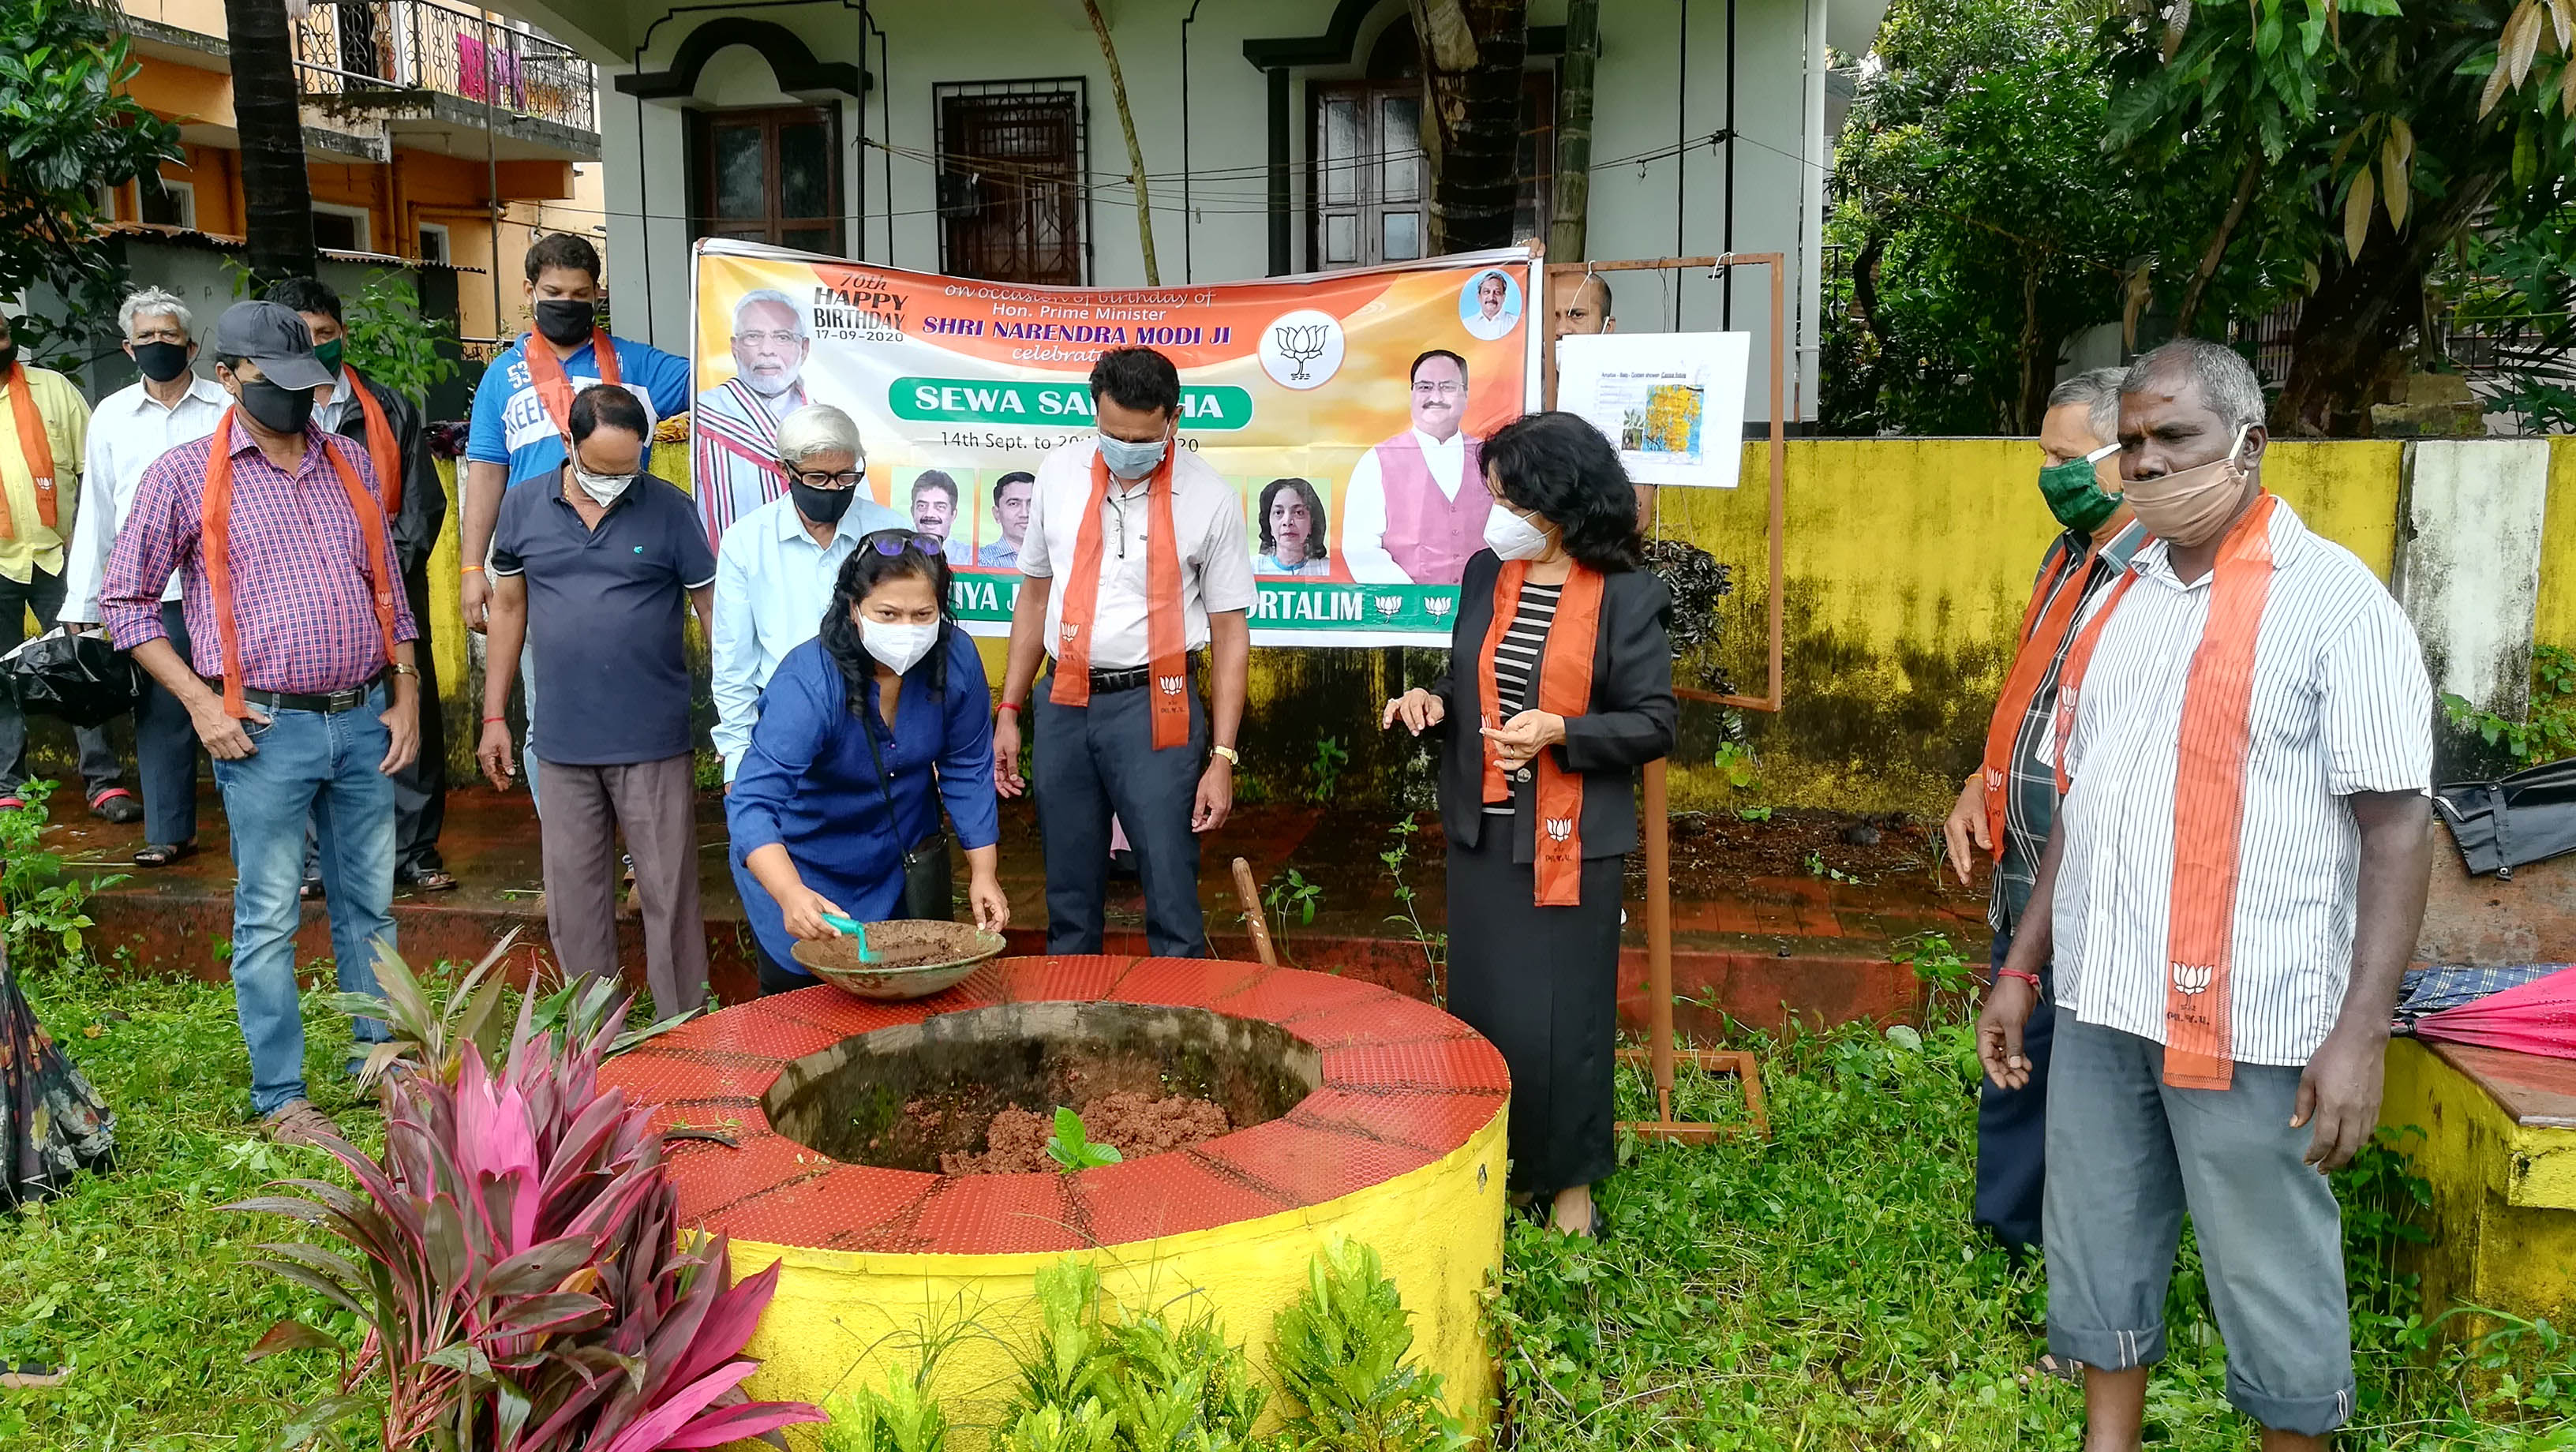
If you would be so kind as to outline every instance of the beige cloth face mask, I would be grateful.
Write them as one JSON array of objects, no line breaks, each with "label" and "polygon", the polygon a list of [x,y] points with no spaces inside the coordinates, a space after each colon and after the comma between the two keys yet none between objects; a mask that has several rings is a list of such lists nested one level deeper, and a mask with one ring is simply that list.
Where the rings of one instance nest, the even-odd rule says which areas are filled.
[{"label": "beige cloth face mask", "polygon": [[2151,534],[2188,548],[2206,543],[2218,533],[2237,504],[2246,473],[2239,459],[2251,426],[2240,426],[2227,454],[2219,460],[2151,479],[2126,482],[2124,494],[2138,520]]}]

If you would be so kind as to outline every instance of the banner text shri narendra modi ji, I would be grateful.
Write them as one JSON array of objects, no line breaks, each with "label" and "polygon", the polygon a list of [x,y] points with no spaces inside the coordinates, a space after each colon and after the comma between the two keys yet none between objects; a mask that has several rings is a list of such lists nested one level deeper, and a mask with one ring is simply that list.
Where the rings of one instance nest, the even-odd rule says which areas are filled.
[{"label": "banner text shri narendra modi ji", "polygon": [[696,256],[693,477],[702,513],[717,530],[786,489],[773,446],[778,422],[806,402],[839,405],[860,423],[873,496],[947,541],[957,614],[978,634],[1006,633],[1033,474],[1047,451],[1094,430],[1086,379],[1094,358],[1111,347],[1151,345],[1175,361],[1184,387],[1178,444],[1208,460],[1240,493],[1260,592],[1252,624],[1255,643],[1317,645],[1431,644],[1447,638],[1462,564],[1480,545],[1489,500],[1477,454],[1483,437],[1536,403],[1539,326],[1531,260],[1518,249],[1298,279],[1163,289],[1047,288],[941,277],[712,238]]}]

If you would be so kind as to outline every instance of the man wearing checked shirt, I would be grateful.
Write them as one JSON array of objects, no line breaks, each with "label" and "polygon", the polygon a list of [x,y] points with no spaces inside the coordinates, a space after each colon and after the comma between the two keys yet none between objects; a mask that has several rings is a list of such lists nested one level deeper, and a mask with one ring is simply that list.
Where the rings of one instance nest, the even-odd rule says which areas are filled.
[{"label": "man wearing checked shirt", "polygon": [[[2123,571],[2144,538],[2120,494],[2115,444],[2122,370],[2107,367],[2068,378],[2050,393],[2038,441],[2045,459],[2039,477],[2041,497],[2064,531],[2042,559],[2029,612],[1987,734],[1986,763],[1968,779],[1944,828],[1948,861],[1963,886],[1969,881],[1974,851],[1991,851],[1995,864],[1988,920],[1995,933],[1991,963],[2002,965],[2027,900],[2057,804],[2053,747],[2058,675],[2072,641],[2074,617]],[[2024,1032],[2024,1053],[2031,1060],[2030,1082],[2016,1091],[1982,1085],[1974,1216],[2017,1259],[2037,1250],[2041,1234],[2047,1072],[2052,1027],[2042,967],[2043,991]],[[1989,766],[2001,772],[1999,794],[1986,781]],[[2003,820],[1990,820],[1991,805],[2000,802]]]},{"label": "man wearing checked shirt", "polygon": [[[298,314],[271,302],[242,302],[226,310],[215,327],[216,379],[234,402],[212,437],[177,445],[145,471],[108,561],[100,605],[112,638],[187,711],[214,762],[237,874],[231,973],[251,1070],[252,1107],[278,1141],[309,1144],[337,1127],[307,1099],[294,943],[307,821],[317,828],[340,989],[375,993],[375,950],[395,942],[390,910],[395,849],[394,777],[418,751],[417,633],[395,564],[395,547],[364,445],[320,430],[311,420],[315,389],[331,381]],[[174,650],[162,617],[162,593],[178,571],[191,657]],[[202,528],[210,494],[221,494],[226,530],[210,538]],[[355,1033],[362,1044],[384,1039],[385,1025],[360,1019]]]}]

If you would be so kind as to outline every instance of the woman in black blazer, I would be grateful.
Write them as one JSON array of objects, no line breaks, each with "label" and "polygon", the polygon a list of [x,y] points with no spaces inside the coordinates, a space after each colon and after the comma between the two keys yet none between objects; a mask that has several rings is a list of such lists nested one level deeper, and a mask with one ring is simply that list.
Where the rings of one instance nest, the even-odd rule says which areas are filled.
[{"label": "woman in black blazer", "polygon": [[1612,1089],[1623,857],[1637,843],[1636,772],[1672,748],[1675,718],[1666,587],[1641,569],[1634,492],[1607,440],[1574,414],[1544,412],[1511,422],[1482,445],[1486,483],[1496,496],[1481,550],[1465,566],[1447,674],[1386,704],[1382,724],[1444,737],[1439,788],[1448,847],[1449,1007],[1502,1051],[1512,1075],[1510,1187],[1517,1196],[1548,1197],[1557,1229],[1590,1235],[1598,1224],[1590,1187],[1614,1168]]}]

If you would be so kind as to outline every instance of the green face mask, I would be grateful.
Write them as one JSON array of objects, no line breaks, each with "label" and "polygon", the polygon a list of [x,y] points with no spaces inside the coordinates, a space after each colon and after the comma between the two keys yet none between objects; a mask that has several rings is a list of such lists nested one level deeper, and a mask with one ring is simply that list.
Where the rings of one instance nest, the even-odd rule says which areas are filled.
[{"label": "green face mask", "polygon": [[2096,477],[2095,462],[2119,450],[2113,443],[2081,458],[2043,467],[2039,474],[2039,486],[2052,515],[2068,530],[2088,535],[2121,508],[2122,496],[2101,489]]},{"label": "green face mask", "polygon": [[335,339],[327,343],[316,344],[313,349],[315,358],[325,367],[336,374],[341,369],[345,345],[345,339]]}]

